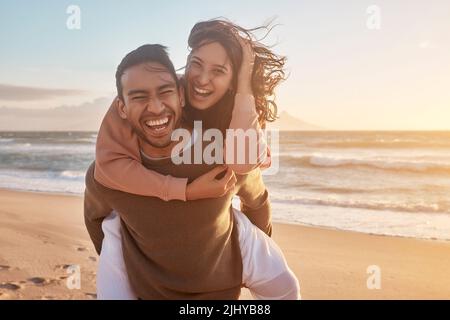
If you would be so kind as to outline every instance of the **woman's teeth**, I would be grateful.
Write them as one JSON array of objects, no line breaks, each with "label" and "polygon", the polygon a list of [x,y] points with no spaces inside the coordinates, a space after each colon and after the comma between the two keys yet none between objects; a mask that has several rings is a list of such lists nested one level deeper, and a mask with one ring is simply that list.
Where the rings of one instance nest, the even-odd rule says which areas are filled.
[{"label": "woman's teeth", "polygon": [[204,97],[205,97],[211,94],[213,92],[211,91],[202,89],[194,87],[194,89],[193,87],[195,93]]}]

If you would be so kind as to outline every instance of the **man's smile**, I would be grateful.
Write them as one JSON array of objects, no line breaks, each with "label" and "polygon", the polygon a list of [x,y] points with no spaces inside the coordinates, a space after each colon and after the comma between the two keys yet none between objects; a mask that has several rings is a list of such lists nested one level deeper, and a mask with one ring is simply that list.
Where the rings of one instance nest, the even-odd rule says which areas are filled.
[{"label": "man's smile", "polygon": [[144,131],[154,137],[160,137],[164,136],[168,134],[172,124],[173,116],[168,114],[164,114],[159,117],[155,117],[147,118],[142,121],[143,125]]}]

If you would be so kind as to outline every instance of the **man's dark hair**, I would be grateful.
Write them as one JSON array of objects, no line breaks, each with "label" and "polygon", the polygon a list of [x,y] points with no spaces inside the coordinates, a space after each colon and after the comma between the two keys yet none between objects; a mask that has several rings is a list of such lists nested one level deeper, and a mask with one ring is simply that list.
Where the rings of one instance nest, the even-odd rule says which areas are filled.
[{"label": "man's dark hair", "polygon": [[140,64],[153,62],[155,63],[159,63],[166,68],[173,77],[176,83],[177,87],[179,86],[178,78],[174,67],[167,53],[167,47],[157,44],[147,44],[142,46],[141,46],[127,54],[122,60],[117,69],[115,77],[116,77],[116,85],[117,89],[118,97],[123,100],[123,89],[121,81],[121,78],[124,73],[126,69]]}]

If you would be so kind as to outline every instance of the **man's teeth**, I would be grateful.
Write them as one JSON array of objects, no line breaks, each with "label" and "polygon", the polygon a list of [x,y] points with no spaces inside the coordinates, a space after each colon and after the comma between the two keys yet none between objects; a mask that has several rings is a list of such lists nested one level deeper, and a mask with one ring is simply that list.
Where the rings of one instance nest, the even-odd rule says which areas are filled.
[{"label": "man's teeth", "polygon": [[146,121],[146,125],[149,126],[159,126],[164,125],[168,123],[169,119],[170,118],[166,117],[165,118],[154,120],[150,120]]},{"label": "man's teeth", "polygon": [[211,91],[206,90],[194,87],[194,91],[199,94],[206,95],[211,93]]}]

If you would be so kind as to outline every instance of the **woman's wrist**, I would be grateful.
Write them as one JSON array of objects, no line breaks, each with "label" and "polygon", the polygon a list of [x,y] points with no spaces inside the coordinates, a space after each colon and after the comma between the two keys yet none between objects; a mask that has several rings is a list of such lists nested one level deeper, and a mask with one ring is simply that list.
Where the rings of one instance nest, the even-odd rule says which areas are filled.
[{"label": "woman's wrist", "polygon": [[251,78],[247,78],[243,79],[241,78],[238,80],[237,93],[246,94],[254,95],[253,94],[253,93],[251,85]]}]

